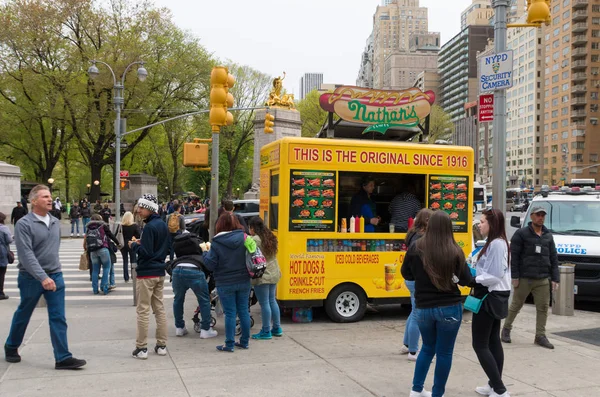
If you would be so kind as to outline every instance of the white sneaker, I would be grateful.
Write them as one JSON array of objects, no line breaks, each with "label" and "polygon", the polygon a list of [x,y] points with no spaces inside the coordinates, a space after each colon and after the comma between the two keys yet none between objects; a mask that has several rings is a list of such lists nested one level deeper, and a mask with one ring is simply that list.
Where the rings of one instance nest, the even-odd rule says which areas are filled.
[{"label": "white sneaker", "polygon": [[510,397],[510,395],[507,391],[502,394],[498,394],[492,391],[490,395],[488,396],[493,397]]},{"label": "white sneaker", "polygon": [[203,339],[213,338],[218,336],[218,332],[211,327],[207,330],[203,330],[203,328],[200,333],[200,338]]},{"label": "white sneaker", "polygon": [[70,235],[71,239],[74,235],[72,232]]},{"label": "white sneaker", "polygon": [[166,346],[160,346],[156,345],[154,349],[156,354],[157,354],[160,356],[165,356],[167,355],[167,351]]},{"label": "white sneaker", "polygon": [[180,337],[183,336],[187,335],[188,333],[187,329],[184,327],[182,328],[176,328],[176,336]]},{"label": "white sneaker", "polygon": [[409,397],[430,397],[432,396],[431,392],[427,391],[424,389],[423,388],[422,392],[416,392],[411,390],[410,395]]},{"label": "white sneaker", "polygon": [[143,359],[144,360],[148,358],[148,355],[147,348],[139,349],[141,348],[136,348],[132,353],[132,357],[139,359]]},{"label": "white sneaker", "polygon": [[407,357],[409,361],[417,361],[418,356],[418,352],[413,354],[409,352]]},{"label": "white sneaker", "polygon": [[475,388],[475,392],[481,395],[488,396],[493,392],[493,390],[489,384],[484,385],[486,386],[479,386]]},{"label": "white sneaker", "polygon": [[403,345],[402,345],[400,349],[400,354],[404,355],[409,353],[409,348],[407,346]]},{"label": "white sneaker", "polygon": [[78,232],[77,235],[78,239],[80,236],[80,234]]}]

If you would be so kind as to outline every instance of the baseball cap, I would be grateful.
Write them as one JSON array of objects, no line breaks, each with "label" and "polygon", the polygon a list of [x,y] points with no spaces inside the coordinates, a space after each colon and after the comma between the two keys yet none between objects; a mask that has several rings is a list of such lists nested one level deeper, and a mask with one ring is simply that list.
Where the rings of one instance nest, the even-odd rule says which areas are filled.
[{"label": "baseball cap", "polygon": [[539,207],[533,207],[531,213],[532,214],[534,214],[542,212],[545,214],[547,213],[546,209],[538,206]]}]

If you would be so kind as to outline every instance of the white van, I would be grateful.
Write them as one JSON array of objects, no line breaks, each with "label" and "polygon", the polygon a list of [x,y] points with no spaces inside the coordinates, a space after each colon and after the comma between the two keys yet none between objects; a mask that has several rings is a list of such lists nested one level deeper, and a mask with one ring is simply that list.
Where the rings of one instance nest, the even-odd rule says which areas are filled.
[{"label": "white van", "polygon": [[[544,192],[534,197],[524,218],[525,225],[529,222],[531,209],[535,207],[543,207],[547,213],[544,225],[552,232],[557,249],[559,262],[575,264],[575,298],[579,300],[600,300],[600,190],[579,187],[569,188],[564,187],[559,190]],[[521,219],[514,215],[511,219],[511,227],[521,227]]]}]

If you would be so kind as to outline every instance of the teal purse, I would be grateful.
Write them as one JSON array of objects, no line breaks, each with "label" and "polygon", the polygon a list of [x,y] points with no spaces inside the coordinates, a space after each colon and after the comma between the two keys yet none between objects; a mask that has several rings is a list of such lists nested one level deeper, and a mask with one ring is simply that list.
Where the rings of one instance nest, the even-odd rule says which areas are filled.
[{"label": "teal purse", "polygon": [[[476,314],[479,313],[480,310],[483,302],[488,295],[487,293],[482,299],[477,298],[470,294],[467,298],[464,303],[464,309],[468,310]],[[472,294],[472,289],[471,292]]]}]

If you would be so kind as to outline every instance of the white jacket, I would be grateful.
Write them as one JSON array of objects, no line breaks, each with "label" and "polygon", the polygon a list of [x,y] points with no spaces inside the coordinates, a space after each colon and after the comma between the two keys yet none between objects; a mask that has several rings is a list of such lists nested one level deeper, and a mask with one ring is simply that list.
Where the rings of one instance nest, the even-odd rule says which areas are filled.
[{"label": "white jacket", "polygon": [[496,291],[511,291],[511,270],[508,264],[508,247],[506,242],[499,238],[492,241],[488,247],[487,252],[483,255],[479,255],[476,265],[476,282],[487,287],[489,292]]}]

